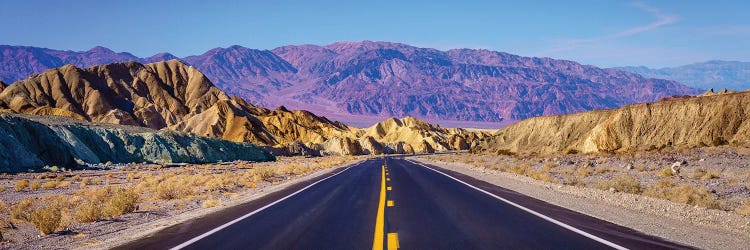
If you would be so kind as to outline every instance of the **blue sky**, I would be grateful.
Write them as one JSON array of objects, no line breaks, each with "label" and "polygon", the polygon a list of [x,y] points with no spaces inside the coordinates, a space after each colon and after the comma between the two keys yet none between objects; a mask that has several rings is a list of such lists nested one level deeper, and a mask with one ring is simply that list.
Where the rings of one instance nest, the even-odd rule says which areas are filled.
[{"label": "blue sky", "polygon": [[165,51],[180,56],[199,54],[214,47],[225,47],[236,44],[253,48],[268,49],[291,44],[329,44],[333,42],[366,40],[399,42],[444,50],[454,48],[483,48],[527,56],[542,56],[572,60],[604,67],[634,65],[655,67],[674,66],[715,59],[750,61],[750,1],[606,1],[469,1],[163,1],[42,1],[36,0],[0,2],[0,44],[37,46],[57,49],[86,50],[99,44],[117,51],[126,51],[142,57]]}]

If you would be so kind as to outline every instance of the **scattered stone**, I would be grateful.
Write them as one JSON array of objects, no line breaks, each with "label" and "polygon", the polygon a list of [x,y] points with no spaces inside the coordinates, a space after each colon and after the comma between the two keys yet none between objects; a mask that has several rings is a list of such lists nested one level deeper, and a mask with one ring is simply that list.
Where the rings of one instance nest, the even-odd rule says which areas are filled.
[{"label": "scattered stone", "polygon": [[626,165],[625,163],[624,169],[629,170],[635,169],[634,168],[634,167],[632,163],[627,163]]},{"label": "scattered stone", "polygon": [[680,169],[682,166],[687,164],[687,162],[683,161],[677,161],[671,165],[671,170],[674,174],[678,174],[680,173]]}]

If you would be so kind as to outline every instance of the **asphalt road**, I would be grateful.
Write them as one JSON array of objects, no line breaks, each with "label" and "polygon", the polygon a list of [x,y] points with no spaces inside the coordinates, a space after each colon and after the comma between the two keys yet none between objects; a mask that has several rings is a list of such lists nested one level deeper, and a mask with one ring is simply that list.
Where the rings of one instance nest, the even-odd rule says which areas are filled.
[{"label": "asphalt road", "polygon": [[123,249],[165,249],[169,248],[196,249],[375,249],[399,247],[403,249],[604,249],[619,248],[642,249],[671,249],[687,247],[540,201],[457,173],[431,166],[427,166],[396,157],[368,160],[336,173],[293,186],[255,201],[192,221],[171,227],[138,241],[119,247]]}]

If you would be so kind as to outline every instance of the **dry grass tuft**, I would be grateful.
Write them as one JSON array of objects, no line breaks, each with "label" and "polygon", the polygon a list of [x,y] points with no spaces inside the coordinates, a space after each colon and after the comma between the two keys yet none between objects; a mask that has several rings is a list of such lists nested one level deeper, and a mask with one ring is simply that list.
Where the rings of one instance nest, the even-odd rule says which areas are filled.
[{"label": "dry grass tuft", "polygon": [[192,188],[188,185],[186,178],[172,176],[165,179],[158,184],[157,185],[154,190],[154,194],[157,199],[168,200],[178,199],[187,196],[192,195]]},{"label": "dry grass tuft", "polygon": [[657,176],[662,177],[670,177],[675,175],[675,174],[668,165],[667,167],[662,168],[657,174]]},{"label": "dry grass tuft", "polygon": [[575,169],[574,174],[577,177],[581,179],[585,178],[589,176],[590,176],[593,171],[593,169],[592,167],[588,165],[583,165],[585,166],[580,166]]},{"label": "dry grass tuft", "polygon": [[37,227],[37,228],[42,235],[50,234],[61,230],[68,226],[64,223],[62,210],[63,206],[59,200],[53,200],[43,205],[39,206],[35,209],[29,214],[29,219],[32,224]]},{"label": "dry grass tuft", "polygon": [[29,180],[24,179],[22,180],[16,181],[14,185],[14,189],[19,192],[25,190],[29,185]]},{"label": "dry grass tuft", "polygon": [[111,191],[111,196],[107,197],[110,198],[103,204],[105,204],[102,209],[102,213],[105,217],[110,218],[114,218],[126,213],[130,213],[135,211],[137,209],[137,205],[140,195],[131,188],[118,187]]},{"label": "dry grass tuft", "polygon": [[644,192],[645,195],[657,198],[666,199],[671,201],[709,208],[719,208],[718,203],[712,195],[705,188],[699,187],[684,183],[682,184],[676,185],[670,181],[662,181],[648,186]]},{"label": "dry grass tuft", "polygon": [[62,181],[58,183],[57,184],[57,188],[68,188],[73,184],[69,181]]},{"label": "dry grass tuft", "polygon": [[101,211],[100,201],[94,200],[86,200],[81,202],[77,208],[74,214],[75,221],[87,223],[99,221],[103,218]]},{"label": "dry grass tuft", "polygon": [[628,174],[620,174],[610,180],[597,183],[597,188],[605,190],[610,190],[610,189],[615,191],[628,193],[637,194],[641,193],[641,185],[639,181],[634,177]]},{"label": "dry grass tuft", "polygon": [[708,180],[712,179],[719,178],[719,174],[712,171],[707,171],[703,169],[696,169],[693,173],[693,179],[700,180]]},{"label": "dry grass tuft", "polygon": [[221,202],[211,199],[207,200],[206,200],[202,203],[202,207],[207,208],[209,208],[224,205]]},{"label": "dry grass tuft", "polygon": [[29,221],[29,210],[34,201],[33,198],[28,197],[17,203],[10,208],[11,215],[11,219],[23,222]]},{"label": "dry grass tuft", "polygon": [[32,181],[29,188],[32,190],[37,190],[41,187],[41,183],[38,181]]},{"label": "dry grass tuft", "polygon": [[53,189],[57,187],[57,181],[48,181],[41,185],[42,188],[45,189]]},{"label": "dry grass tuft", "polygon": [[737,208],[736,211],[739,214],[746,216],[750,216],[750,200],[745,200],[747,201],[743,202],[743,205]]}]

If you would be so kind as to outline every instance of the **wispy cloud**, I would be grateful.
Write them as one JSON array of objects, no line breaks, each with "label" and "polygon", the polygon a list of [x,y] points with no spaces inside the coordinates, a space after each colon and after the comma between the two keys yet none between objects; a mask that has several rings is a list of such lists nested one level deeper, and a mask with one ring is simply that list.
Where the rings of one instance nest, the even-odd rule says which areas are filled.
[{"label": "wispy cloud", "polygon": [[656,8],[640,2],[634,2],[629,5],[640,9],[651,14],[656,20],[647,24],[633,27],[617,32],[596,37],[581,39],[572,39],[564,40],[557,45],[551,48],[541,52],[539,54],[545,55],[552,54],[556,52],[571,50],[583,46],[632,36],[653,30],[663,26],[675,23],[679,21],[679,16],[663,12]]}]

